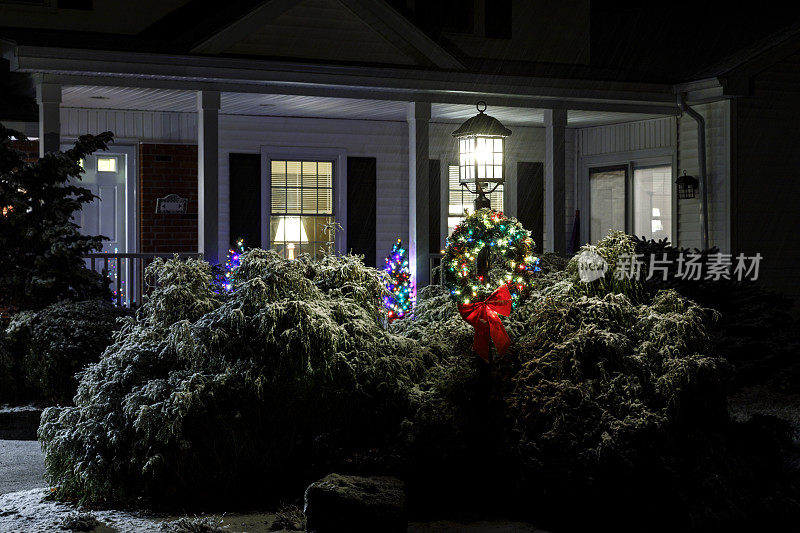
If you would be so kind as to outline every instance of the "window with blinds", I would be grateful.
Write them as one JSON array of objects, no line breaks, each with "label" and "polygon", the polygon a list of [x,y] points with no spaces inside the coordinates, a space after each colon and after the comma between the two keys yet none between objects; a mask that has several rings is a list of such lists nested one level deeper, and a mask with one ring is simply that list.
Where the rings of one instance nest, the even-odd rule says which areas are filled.
[{"label": "window with blinds", "polygon": [[293,259],[304,253],[317,257],[334,241],[335,231],[325,231],[325,226],[334,223],[333,198],[333,161],[303,161],[271,160],[271,189],[270,246],[287,259]]},{"label": "window with blinds", "polygon": [[[458,165],[451,164],[448,168],[448,216],[447,220],[448,230],[448,236],[452,233],[455,226],[459,224],[466,214],[473,212],[474,208],[474,204],[477,194],[470,193],[467,189],[461,186],[459,182],[459,169]],[[492,209],[502,211],[503,209],[503,186],[501,183],[489,196]]]}]

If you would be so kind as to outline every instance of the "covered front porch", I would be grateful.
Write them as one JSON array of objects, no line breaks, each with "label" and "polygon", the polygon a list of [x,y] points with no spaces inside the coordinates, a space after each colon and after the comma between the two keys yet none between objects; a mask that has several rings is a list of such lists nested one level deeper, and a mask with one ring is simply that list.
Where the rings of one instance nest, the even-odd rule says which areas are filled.
[{"label": "covered front porch", "polygon": [[[677,202],[673,183],[681,168],[697,172],[696,140],[678,135],[682,127],[691,133],[691,123],[680,118],[674,87],[654,84],[543,79],[531,77],[414,71],[414,75],[397,68],[330,67],[257,61],[82,51],[80,60],[55,49],[17,47],[17,71],[30,73],[36,78],[40,117],[38,128],[29,127],[27,133],[40,139],[41,152],[53,150],[84,133],[115,132],[115,147],[133,147],[126,157],[125,205],[126,244],[115,253],[197,252],[213,263],[224,262],[227,249],[245,232],[250,246],[281,247],[287,253],[315,252],[331,238],[320,233],[323,222],[340,224],[334,250],[365,254],[367,264],[379,264],[398,237],[408,242],[412,275],[419,286],[430,282],[431,256],[441,250],[449,230],[473,199],[452,181],[451,168],[457,159],[457,146],[450,133],[475,112],[475,102],[486,100],[489,113],[513,131],[504,152],[505,184],[493,197],[493,207],[519,218],[532,231],[539,250],[564,254],[610,228],[636,232],[648,226],[656,233],[652,208],[643,221],[635,220],[633,190],[636,169],[659,168],[658,184],[668,206],[656,208],[662,235],[686,247],[699,239],[698,202]],[[189,201],[179,225],[165,213],[153,216],[156,200],[173,193]],[[685,90],[689,104],[716,99],[718,87],[698,85]],[[714,244],[725,246],[725,206],[720,204]],[[323,171],[317,163],[310,186],[302,162],[331,163]],[[725,102],[701,106],[707,116],[724,111]],[[180,242],[165,237],[179,226]],[[286,236],[296,226],[298,237]],[[724,185],[723,170],[716,181]]]}]

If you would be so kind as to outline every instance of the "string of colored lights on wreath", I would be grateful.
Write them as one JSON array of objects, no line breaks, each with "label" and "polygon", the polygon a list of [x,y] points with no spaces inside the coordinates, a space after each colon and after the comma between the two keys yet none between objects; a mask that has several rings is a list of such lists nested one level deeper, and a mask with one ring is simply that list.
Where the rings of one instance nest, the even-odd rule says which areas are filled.
[{"label": "string of colored lights on wreath", "polygon": [[[493,292],[504,283],[508,286],[514,308],[529,286],[529,281],[534,274],[540,271],[539,259],[532,254],[534,244],[529,232],[515,219],[509,219],[503,213],[489,209],[481,209],[465,217],[448,238],[443,263],[446,270],[445,281],[453,299],[460,304],[467,304],[485,300]],[[485,273],[478,273],[478,256],[485,247],[489,247],[489,267]]]},{"label": "string of colored lights on wreath", "polygon": [[413,298],[409,265],[407,251],[402,245],[401,239],[398,238],[385,262],[384,270],[390,277],[386,287],[390,294],[383,296],[384,305],[388,311],[390,321],[405,317],[412,308],[413,304]]}]

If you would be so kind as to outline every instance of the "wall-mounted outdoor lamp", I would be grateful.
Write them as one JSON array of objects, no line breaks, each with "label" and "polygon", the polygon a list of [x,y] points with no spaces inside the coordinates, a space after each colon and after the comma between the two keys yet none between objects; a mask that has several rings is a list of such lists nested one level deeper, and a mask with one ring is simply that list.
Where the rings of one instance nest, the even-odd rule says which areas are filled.
[{"label": "wall-mounted outdoor lamp", "polygon": [[475,209],[488,208],[492,205],[486,195],[491,193],[504,182],[504,166],[503,162],[504,148],[504,139],[511,135],[511,131],[502,125],[500,121],[484,113],[487,104],[481,100],[476,106],[479,113],[465,122],[451,134],[457,139],[459,150],[459,182],[470,192],[478,195],[474,203]]},{"label": "wall-mounted outdoor lamp", "polygon": [[678,177],[676,181],[678,188],[678,199],[692,199],[696,197],[696,194],[699,183],[698,179],[687,174],[684,169],[684,174]]}]

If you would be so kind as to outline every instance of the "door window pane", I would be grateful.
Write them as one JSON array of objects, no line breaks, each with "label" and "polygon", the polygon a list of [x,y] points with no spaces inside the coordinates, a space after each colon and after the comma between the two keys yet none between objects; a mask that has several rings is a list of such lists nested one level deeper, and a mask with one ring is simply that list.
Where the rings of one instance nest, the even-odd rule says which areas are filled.
[{"label": "door window pane", "polygon": [[293,259],[304,253],[317,257],[334,242],[335,232],[322,230],[325,226],[334,222],[333,209],[333,163],[329,161],[298,161],[272,160],[271,165],[271,194],[270,239],[271,247],[286,258]]},{"label": "door window pane", "polygon": [[113,157],[97,157],[97,172],[117,172],[117,158]]},{"label": "door window pane", "polygon": [[625,231],[625,187],[626,171],[623,167],[616,169],[605,169],[591,170],[590,175],[590,241],[594,244],[607,235],[610,230]]},{"label": "door window pane", "polygon": [[657,240],[667,238],[672,243],[672,194],[671,190],[672,176],[672,170],[671,165],[647,168],[635,169],[633,177],[633,206],[634,214],[633,218],[634,234],[639,237]]}]

